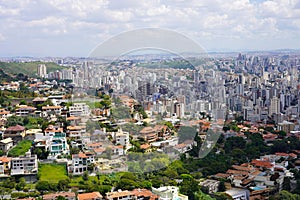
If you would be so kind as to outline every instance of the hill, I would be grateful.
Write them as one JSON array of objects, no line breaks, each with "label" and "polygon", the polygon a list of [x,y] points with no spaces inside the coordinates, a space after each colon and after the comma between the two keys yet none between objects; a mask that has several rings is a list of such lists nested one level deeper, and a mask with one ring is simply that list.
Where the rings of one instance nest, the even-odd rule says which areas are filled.
[{"label": "hill", "polygon": [[37,61],[35,62],[0,62],[0,69],[1,69],[7,74],[18,75],[16,74],[23,73],[24,75],[28,75],[30,77],[36,77],[37,70],[37,66],[40,64],[45,64],[47,67],[47,73],[55,71],[64,68],[52,62],[41,62]]}]

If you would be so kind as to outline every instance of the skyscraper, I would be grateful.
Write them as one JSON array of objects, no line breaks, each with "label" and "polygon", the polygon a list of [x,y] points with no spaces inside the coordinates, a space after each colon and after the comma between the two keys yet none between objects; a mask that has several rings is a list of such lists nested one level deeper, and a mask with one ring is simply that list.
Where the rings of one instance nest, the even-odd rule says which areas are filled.
[{"label": "skyscraper", "polygon": [[271,100],[271,102],[269,108],[269,116],[271,116],[273,114],[279,114],[280,110],[280,101],[275,95]]},{"label": "skyscraper", "polygon": [[45,64],[40,64],[39,66],[38,64],[37,71],[37,75],[40,77],[45,78],[47,74],[47,69]]}]

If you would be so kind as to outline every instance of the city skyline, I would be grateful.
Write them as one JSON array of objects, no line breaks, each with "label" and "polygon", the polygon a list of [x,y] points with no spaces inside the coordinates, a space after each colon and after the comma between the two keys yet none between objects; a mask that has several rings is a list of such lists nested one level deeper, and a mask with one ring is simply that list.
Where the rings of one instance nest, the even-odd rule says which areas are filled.
[{"label": "city skyline", "polygon": [[82,1],[12,1],[1,1],[0,6],[1,10],[0,14],[1,22],[0,35],[1,57],[26,56],[87,56],[99,44],[120,33],[146,27],[167,29],[176,31],[194,40],[208,51],[236,51],[259,50],[294,49],[299,49],[300,40],[298,36],[300,32],[300,0],[276,0],[272,1],[256,0],[232,0],[224,2],[218,0],[210,1],[149,1],[145,2],[131,0],[124,2],[104,1]]}]

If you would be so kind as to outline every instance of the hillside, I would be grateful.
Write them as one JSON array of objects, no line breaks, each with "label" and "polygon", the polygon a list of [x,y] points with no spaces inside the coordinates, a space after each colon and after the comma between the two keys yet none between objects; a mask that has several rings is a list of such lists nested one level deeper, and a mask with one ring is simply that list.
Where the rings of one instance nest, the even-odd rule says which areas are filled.
[{"label": "hillside", "polygon": [[26,62],[22,63],[16,62],[0,62],[0,69],[2,69],[5,73],[9,74],[13,74],[18,75],[16,74],[22,73],[31,77],[36,77],[37,70],[37,66],[40,64],[46,64],[47,68],[47,73],[60,69],[64,68],[54,63],[46,62]]}]

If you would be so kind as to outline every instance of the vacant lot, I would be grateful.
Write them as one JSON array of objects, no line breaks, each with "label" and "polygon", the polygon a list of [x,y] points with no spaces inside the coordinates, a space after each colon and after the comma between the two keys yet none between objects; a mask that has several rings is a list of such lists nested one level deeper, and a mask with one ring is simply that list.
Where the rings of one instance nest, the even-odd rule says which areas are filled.
[{"label": "vacant lot", "polygon": [[17,157],[21,155],[25,155],[25,154],[30,148],[32,144],[32,142],[28,140],[24,140],[20,142],[13,148],[8,152],[8,156],[13,157]]},{"label": "vacant lot", "polygon": [[39,164],[39,180],[42,181],[47,181],[53,183],[57,183],[61,180],[64,180],[68,178],[66,168],[66,166],[62,164]]}]

